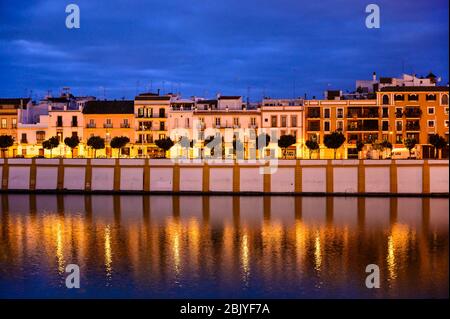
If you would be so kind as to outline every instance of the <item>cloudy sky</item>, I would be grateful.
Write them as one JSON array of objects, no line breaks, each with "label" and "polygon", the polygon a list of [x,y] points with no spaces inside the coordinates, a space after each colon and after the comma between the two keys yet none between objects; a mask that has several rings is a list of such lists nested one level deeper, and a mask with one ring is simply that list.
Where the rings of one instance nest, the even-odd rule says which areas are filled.
[{"label": "cloudy sky", "polygon": [[[76,95],[93,95],[110,98],[133,98],[136,93],[159,88],[165,91],[181,92],[183,96],[212,96],[217,93],[249,95],[252,100],[260,99],[263,94],[274,97],[309,96],[321,96],[326,89],[354,90],[354,80],[370,78],[373,71],[385,76],[399,76],[403,71],[425,75],[431,70],[443,78],[442,84],[447,84],[449,47],[448,38],[448,0],[384,0],[380,1],[342,0],[168,0],[128,1],[72,0],[12,1],[0,0],[0,97],[28,96],[41,97],[50,89],[55,96],[63,86],[69,86]],[[365,5],[375,2],[381,8],[381,29],[367,29],[365,25]],[[65,6],[75,2],[81,10],[81,29],[67,29],[65,25]]]}]

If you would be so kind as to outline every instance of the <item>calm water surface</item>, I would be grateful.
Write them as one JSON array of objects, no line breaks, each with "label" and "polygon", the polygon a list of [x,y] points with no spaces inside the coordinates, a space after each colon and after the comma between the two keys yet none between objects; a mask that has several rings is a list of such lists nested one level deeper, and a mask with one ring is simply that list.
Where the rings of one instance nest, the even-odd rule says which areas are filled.
[{"label": "calm water surface", "polygon": [[[35,297],[87,298],[121,297],[158,298],[319,298],[332,297],[339,298],[448,297],[448,250],[448,199],[393,198],[291,197],[111,196],[5,195],[1,196],[0,245],[0,298]],[[78,264],[81,272],[81,289],[70,289],[65,288],[66,264]],[[365,285],[365,266],[376,263],[380,267],[381,289],[367,289]]]}]

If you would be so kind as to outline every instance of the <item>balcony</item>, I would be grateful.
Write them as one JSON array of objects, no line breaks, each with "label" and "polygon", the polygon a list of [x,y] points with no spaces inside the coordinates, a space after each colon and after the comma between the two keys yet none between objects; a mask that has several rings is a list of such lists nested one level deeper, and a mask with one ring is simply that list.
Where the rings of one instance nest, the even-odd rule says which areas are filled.
[{"label": "balcony", "polygon": [[130,128],[130,124],[128,123],[121,123],[120,126],[122,128]]},{"label": "balcony", "polygon": [[20,142],[22,144],[28,144],[28,143],[27,139],[21,139]]},{"label": "balcony", "polygon": [[71,124],[72,127],[77,127],[78,126],[78,122],[72,121]]},{"label": "balcony", "polygon": [[57,122],[56,125],[58,127],[63,127],[63,123],[61,122]]},{"label": "balcony", "polygon": [[422,112],[420,108],[406,108],[404,112],[405,117],[410,118],[420,118],[422,114]]},{"label": "balcony", "polygon": [[406,124],[406,131],[420,131],[420,126],[419,121],[407,121]]},{"label": "balcony", "polygon": [[96,124],[94,123],[88,123],[86,126],[86,128],[96,128]]},{"label": "balcony", "polygon": [[320,122],[318,121],[314,122],[309,122],[308,125],[308,131],[320,131]]},{"label": "balcony", "polygon": [[349,131],[378,131],[379,129],[379,125],[378,120],[361,120],[359,121],[354,121],[349,123],[347,127],[348,132]]},{"label": "balcony", "polygon": [[250,124],[249,123],[248,128],[255,129],[259,128],[258,127],[258,125],[254,124]]},{"label": "balcony", "polygon": [[347,113],[347,118],[377,118],[379,117],[379,113],[378,108],[368,108],[364,109],[358,108],[349,108],[348,112]]},{"label": "balcony", "polygon": [[313,109],[309,108],[307,113],[307,117],[310,118],[320,118],[320,109],[318,108]]},{"label": "balcony", "polygon": [[113,128],[113,124],[111,123],[104,123],[103,127],[106,128]]}]

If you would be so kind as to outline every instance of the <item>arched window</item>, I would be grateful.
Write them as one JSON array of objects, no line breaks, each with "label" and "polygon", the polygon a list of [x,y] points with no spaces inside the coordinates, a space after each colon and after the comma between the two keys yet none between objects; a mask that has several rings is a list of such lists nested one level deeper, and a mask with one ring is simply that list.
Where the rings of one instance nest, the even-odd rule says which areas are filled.
[{"label": "arched window", "polygon": [[382,102],[382,104],[387,105],[389,104],[389,96],[387,95],[383,95]]},{"label": "arched window", "polygon": [[446,94],[442,95],[441,100],[441,104],[444,105],[448,105],[448,96],[449,95]]}]

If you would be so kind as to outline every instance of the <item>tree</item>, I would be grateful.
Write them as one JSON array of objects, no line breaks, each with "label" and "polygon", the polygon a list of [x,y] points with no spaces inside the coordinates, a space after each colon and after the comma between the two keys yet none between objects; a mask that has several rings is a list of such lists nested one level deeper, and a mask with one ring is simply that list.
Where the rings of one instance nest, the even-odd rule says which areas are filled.
[{"label": "tree", "polygon": [[409,157],[413,156],[412,155],[412,149],[416,146],[417,142],[415,138],[407,138],[404,142],[404,146],[408,149],[409,153]]},{"label": "tree", "polygon": [[130,139],[126,136],[116,136],[111,139],[110,144],[111,148],[115,148],[118,149],[118,157],[122,156],[121,155],[121,149],[127,145],[130,141]]},{"label": "tree", "polygon": [[337,149],[341,147],[345,141],[346,139],[342,133],[338,132],[334,132],[332,133],[324,136],[324,143],[327,148],[331,148],[334,149],[334,159],[336,159],[336,153]]},{"label": "tree", "polygon": [[66,137],[64,140],[65,145],[66,145],[71,148],[72,159],[74,156],[74,149],[79,145],[80,141],[77,135],[74,135],[70,137]]},{"label": "tree", "polygon": [[383,150],[383,153],[385,149],[390,149],[391,151],[393,147],[392,143],[388,142],[390,141],[384,140],[384,141],[380,143],[380,145]]},{"label": "tree", "polygon": [[235,137],[233,140],[232,145],[233,143],[233,153],[237,158],[238,154],[239,156],[243,156],[244,149],[244,145],[243,144],[239,139]]},{"label": "tree", "polygon": [[13,146],[14,142],[14,138],[10,135],[0,135],[0,148],[2,152],[2,157],[6,157],[5,154],[9,147]]},{"label": "tree", "polygon": [[439,150],[445,147],[447,143],[444,137],[443,137],[438,134],[434,134],[429,137],[429,143],[434,146],[435,150],[434,153],[434,158],[439,158]]},{"label": "tree", "polygon": [[309,159],[311,159],[311,156],[313,151],[317,151],[319,148],[319,143],[318,145],[317,141],[311,140],[307,140],[305,143],[305,144],[309,151]]},{"label": "tree", "polygon": [[[258,149],[261,149],[268,146],[270,142],[270,136],[268,134],[262,133],[256,137],[256,144]],[[261,146],[260,144],[261,142]]]},{"label": "tree", "polygon": [[59,143],[59,138],[56,136],[54,136],[46,140],[42,143],[43,148],[46,149],[50,150],[50,159],[52,156],[52,150],[57,147],[59,146],[60,142]]},{"label": "tree", "polygon": [[358,158],[360,153],[362,151],[365,145],[364,142],[360,141],[362,140],[357,140],[356,143],[356,149],[358,153]]},{"label": "tree", "polygon": [[91,136],[88,140],[86,145],[94,149],[94,158],[96,158],[96,151],[99,149],[104,149],[105,147],[105,139],[104,139],[99,136]]},{"label": "tree", "polygon": [[296,138],[292,135],[282,135],[278,141],[278,146],[284,150],[283,158],[287,157],[286,156],[286,154],[287,148],[296,143]]},{"label": "tree", "polygon": [[155,141],[155,144],[160,148],[164,150],[164,157],[166,157],[166,154],[165,154],[174,144],[174,142],[169,138],[171,137],[167,137],[165,138],[159,139]]},{"label": "tree", "polygon": [[222,138],[220,134],[215,135],[217,136],[209,136],[205,139],[204,143],[205,147],[207,144],[210,151],[210,155],[213,156],[215,155],[214,151],[216,147],[216,146],[221,145],[222,147],[222,153],[224,153],[224,144],[222,140]]}]

